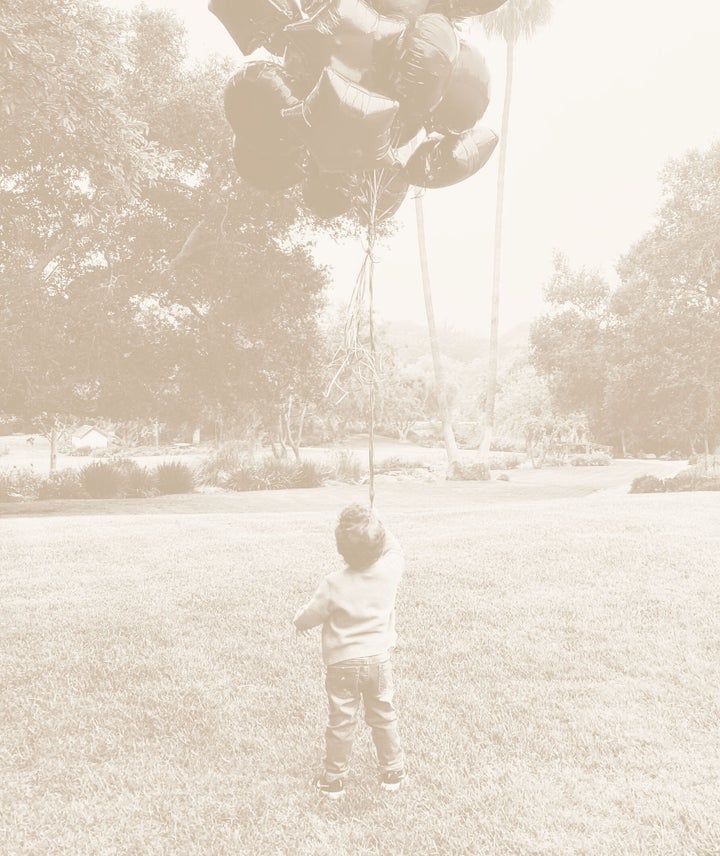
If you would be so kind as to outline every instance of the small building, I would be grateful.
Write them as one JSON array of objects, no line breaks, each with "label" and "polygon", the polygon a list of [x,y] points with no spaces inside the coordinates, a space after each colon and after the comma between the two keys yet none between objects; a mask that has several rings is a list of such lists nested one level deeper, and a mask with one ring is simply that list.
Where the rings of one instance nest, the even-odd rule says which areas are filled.
[{"label": "small building", "polygon": [[73,449],[83,448],[102,449],[107,449],[111,439],[111,435],[100,429],[94,426],[83,425],[73,433],[71,440]]}]

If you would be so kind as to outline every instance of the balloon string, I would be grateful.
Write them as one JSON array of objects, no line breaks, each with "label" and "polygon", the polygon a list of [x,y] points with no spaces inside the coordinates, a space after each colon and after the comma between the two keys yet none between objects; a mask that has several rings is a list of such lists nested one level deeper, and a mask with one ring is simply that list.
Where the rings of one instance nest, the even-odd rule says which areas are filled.
[{"label": "balloon string", "polygon": [[369,493],[370,509],[374,507],[375,493],[375,468],[374,464],[375,428],[376,367],[376,352],[374,322],[374,251],[377,209],[377,174],[373,174],[369,182],[369,216],[367,233],[368,287],[369,339],[372,370],[370,381],[370,416],[368,457],[369,465]]}]

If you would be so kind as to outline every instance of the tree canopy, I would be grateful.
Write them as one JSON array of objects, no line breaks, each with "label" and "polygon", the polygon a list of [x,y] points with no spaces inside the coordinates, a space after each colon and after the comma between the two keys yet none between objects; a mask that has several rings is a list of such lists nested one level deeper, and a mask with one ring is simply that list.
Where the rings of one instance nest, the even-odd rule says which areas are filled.
[{"label": "tree canopy", "polygon": [[0,407],[34,418],[42,412],[129,418],[136,415],[199,421],[203,417],[271,425],[288,397],[317,395],[318,320],[326,278],[303,235],[304,215],[291,195],[258,193],[235,179],[230,154],[232,137],[222,112],[222,88],[232,69],[217,58],[198,65],[188,62],[185,30],[172,13],[140,6],[130,12],[114,12],[94,0],[22,0],[0,10],[1,109],[8,125],[0,143]]}]

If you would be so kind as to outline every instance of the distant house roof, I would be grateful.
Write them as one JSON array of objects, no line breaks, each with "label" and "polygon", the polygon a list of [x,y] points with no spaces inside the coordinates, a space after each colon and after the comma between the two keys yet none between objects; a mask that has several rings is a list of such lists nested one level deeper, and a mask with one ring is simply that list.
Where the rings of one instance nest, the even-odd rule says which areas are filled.
[{"label": "distant house roof", "polygon": [[89,433],[94,431],[109,439],[111,435],[102,429],[98,428],[95,426],[83,425],[74,432],[73,437],[81,439],[89,434]]}]

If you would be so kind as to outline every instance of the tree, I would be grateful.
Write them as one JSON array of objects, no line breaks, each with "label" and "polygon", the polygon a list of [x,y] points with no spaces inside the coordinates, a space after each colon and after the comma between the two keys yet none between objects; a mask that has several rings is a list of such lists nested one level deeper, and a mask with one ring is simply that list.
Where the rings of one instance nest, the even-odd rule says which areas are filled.
[{"label": "tree", "polygon": [[614,297],[612,306],[615,319],[614,379],[610,401],[624,403],[627,410],[633,413],[636,429],[657,443],[675,447],[699,442],[707,455],[720,441],[720,142],[703,152],[693,151],[667,165],[661,175],[664,197],[655,225],[622,259],[618,268],[622,283]]},{"label": "tree", "polygon": [[485,410],[486,425],[483,446],[485,452],[489,452],[495,418],[495,400],[497,388],[499,334],[499,314],[503,236],[504,197],[512,91],[514,71],[514,55],[517,42],[521,36],[530,38],[538,28],[549,20],[553,7],[552,0],[508,0],[496,11],[482,16],[480,20],[483,27],[490,36],[497,36],[504,40],[506,47],[506,75],[499,149],[496,200],[492,287],[490,342]]},{"label": "tree", "polygon": [[579,409],[587,413],[594,435],[619,438],[624,453],[630,447],[662,451],[701,447],[708,455],[720,440],[720,160],[720,143],[703,152],[692,152],[668,165],[662,173],[663,199],[656,223],[617,265],[621,283],[613,293],[597,275],[583,270],[572,270],[562,256],[556,259],[554,273],[546,291],[550,310],[532,328],[533,364],[548,381],[556,405],[563,414]]},{"label": "tree", "polygon": [[447,459],[448,471],[452,470],[459,460],[459,456],[452,425],[449,405],[447,398],[445,374],[441,356],[434,312],[425,237],[424,216],[421,196],[416,194],[415,201],[419,252],[423,290],[429,335],[435,378],[435,383]]},{"label": "tree", "polygon": [[547,383],[531,364],[519,363],[509,374],[498,397],[497,422],[503,436],[523,441],[533,467],[540,468],[555,444],[566,442],[578,442],[585,437],[587,430],[587,421],[583,413],[562,414],[558,411]]},{"label": "tree", "polygon": [[[4,140],[0,201],[4,206],[0,229],[0,405],[30,415],[71,412],[75,415],[199,420],[214,415],[229,422],[277,431],[279,415],[317,391],[318,321],[326,278],[299,234],[304,219],[292,195],[258,193],[234,178],[230,156],[230,132],[222,112],[221,93],[230,68],[218,60],[187,67],[184,30],[172,14],[141,7],[130,15],[112,14],[98,4],[41,3],[17,3],[18,13],[3,10],[3,50],[23,62],[10,64],[11,130]],[[47,81],[24,81],[23,61],[35,72],[33,52],[45,43],[57,51],[57,66]],[[23,22],[23,11],[32,24],[37,6],[48,12],[48,22],[37,22],[40,38]],[[69,130],[54,132],[60,104]],[[25,97],[38,99],[41,111],[22,109]],[[124,133],[127,127],[141,129],[139,136]]]},{"label": "tree", "polygon": [[605,429],[605,389],[607,377],[607,333],[610,322],[609,315],[610,288],[598,274],[583,268],[573,269],[564,256],[556,253],[552,276],[545,289],[545,298],[549,311],[531,326],[532,364],[547,380],[558,410],[563,413],[583,412],[587,414],[594,432],[601,435]]}]

